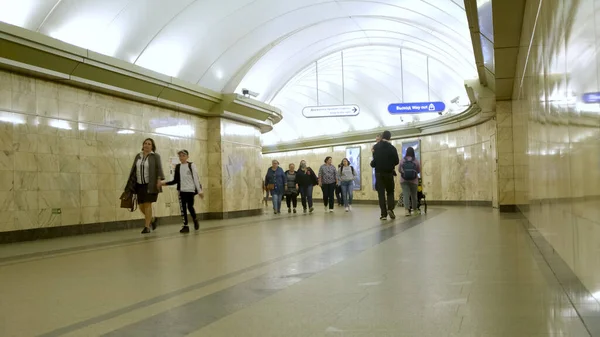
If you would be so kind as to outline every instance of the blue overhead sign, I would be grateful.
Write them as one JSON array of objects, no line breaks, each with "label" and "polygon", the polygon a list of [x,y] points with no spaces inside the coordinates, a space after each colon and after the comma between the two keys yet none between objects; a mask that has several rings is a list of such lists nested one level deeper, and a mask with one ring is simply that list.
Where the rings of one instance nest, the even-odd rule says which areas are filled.
[{"label": "blue overhead sign", "polygon": [[394,114],[414,114],[431,113],[442,112],[446,109],[445,103],[441,102],[417,102],[413,103],[394,103],[389,105],[388,108],[389,113]]},{"label": "blue overhead sign", "polygon": [[585,93],[582,98],[582,101],[587,104],[589,104],[600,103],[600,92],[594,92],[590,93]]}]

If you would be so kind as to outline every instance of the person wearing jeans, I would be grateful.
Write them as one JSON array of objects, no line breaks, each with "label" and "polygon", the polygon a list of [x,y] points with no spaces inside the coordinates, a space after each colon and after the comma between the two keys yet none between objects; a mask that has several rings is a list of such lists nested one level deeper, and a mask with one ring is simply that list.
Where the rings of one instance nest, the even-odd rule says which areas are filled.
[{"label": "person wearing jeans", "polygon": [[322,189],[323,193],[323,198],[325,207],[325,211],[327,211],[329,205],[329,212],[333,212],[334,206],[335,190],[338,183],[336,171],[336,167],[332,165],[332,157],[328,156],[325,160],[325,164],[320,167],[318,177],[319,181],[319,185]]},{"label": "person wearing jeans", "polygon": [[353,167],[349,165],[349,161],[347,158],[343,158],[341,166],[338,171],[338,178],[342,192],[342,198],[346,213],[351,210],[351,206],[353,197],[353,191],[354,181],[356,177],[356,173]]},{"label": "person wearing jeans", "polygon": [[421,167],[420,163],[416,158],[414,148],[408,146],[405,157],[401,161],[399,167],[400,177],[400,181],[402,189],[406,217],[411,215],[411,205],[416,214],[420,213],[417,208],[418,202],[417,198],[418,186],[418,176],[421,172]]},{"label": "person wearing jeans", "polygon": [[296,179],[298,184],[299,190],[301,197],[301,201],[303,208],[304,213],[306,213],[308,209],[311,213],[314,211],[313,204],[313,187],[318,184],[318,180],[316,175],[312,168],[308,167],[305,160],[301,160]]},{"label": "person wearing jeans", "polygon": [[[390,142],[391,134],[388,130],[382,133],[381,141],[374,146],[373,159],[371,163],[371,167],[375,168],[376,178],[376,185],[381,213],[380,220],[386,220],[388,215],[393,219],[396,217],[394,211],[395,206],[394,195],[395,184],[394,181],[395,168],[400,162],[397,150]],[[386,202],[386,193],[387,195],[387,205]]]},{"label": "person wearing jeans", "polygon": [[297,198],[298,194],[297,181],[297,171],[295,170],[295,166],[292,162],[289,166],[289,170],[285,172],[287,180],[287,187],[285,195],[286,197],[286,202],[288,209],[288,213],[292,213],[292,206],[294,215],[298,211],[296,210],[297,206]]},{"label": "person wearing jeans", "polygon": [[272,160],[272,165],[267,171],[265,178],[265,186],[267,190],[271,192],[274,214],[280,214],[281,205],[283,194],[285,193],[287,181],[286,176],[282,168],[279,167],[279,162],[276,160]]}]

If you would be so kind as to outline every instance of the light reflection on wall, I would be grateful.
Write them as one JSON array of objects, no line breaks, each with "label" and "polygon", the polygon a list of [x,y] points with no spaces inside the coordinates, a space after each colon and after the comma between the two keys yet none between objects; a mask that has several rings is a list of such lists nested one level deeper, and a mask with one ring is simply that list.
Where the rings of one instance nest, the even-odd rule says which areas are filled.
[{"label": "light reflection on wall", "polygon": [[149,123],[154,132],[171,136],[188,137],[193,136],[195,132],[194,128],[190,125],[188,121],[184,119],[168,117],[169,118],[161,118],[151,119]]},{"label": "light reflection on wall", "polygon": [[25,124],[25,119],[21,116],[10,113],[0,112],[0,123],[20,124]]},{"label": "light reflection on wall", "polygon": [[282,153],[274,153],[264,154],[263,156],[267,158],[274,159],[285,157],[304,156],[304,155],[313,154],[323,154],[328,153],[330,152],[330,148],[315,148],[317,149],[304,150],[290,151]]},{"label": "light reflection on wall", "polygon": [[65,120],[49,120],[48,123],[49,126],[52,127],[59,129],[68,130],[72,130],[72,128],[69,122]]},{"label": "light reflection on wall", "polygon": [[258,131],[255,127],[243,125],[235,123],[226,123],[221,129],[221,136],[227,135],[232,136],[253,136],[257,135]]},{"label": "light reflection on wall", "polygon": [[189,137],[194,135],[194,131],[193,128],[189,125],[176,125],[172,126],[168,126],[156,128],[155,131],[157,133],[173,136],[184,137]]}]

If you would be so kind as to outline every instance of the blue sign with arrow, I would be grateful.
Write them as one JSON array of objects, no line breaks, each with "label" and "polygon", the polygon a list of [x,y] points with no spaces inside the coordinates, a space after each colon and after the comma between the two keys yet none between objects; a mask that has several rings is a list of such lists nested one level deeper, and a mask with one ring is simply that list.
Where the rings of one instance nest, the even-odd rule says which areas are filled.
[{"label": "blue sign with arrow", "polygon": [[594,92],[590,93],[585,93],[582,98],[582,101],[587,104],[589,104],[600,103],[600,92]]},{"label": "blue sign with arrow", "polygon": [[414,103],[393,103],[388,106],[388,110],[390,114],[413,114],[432,113],[443,112],[446,108],[445,103],[441,102],[416,102]]}]

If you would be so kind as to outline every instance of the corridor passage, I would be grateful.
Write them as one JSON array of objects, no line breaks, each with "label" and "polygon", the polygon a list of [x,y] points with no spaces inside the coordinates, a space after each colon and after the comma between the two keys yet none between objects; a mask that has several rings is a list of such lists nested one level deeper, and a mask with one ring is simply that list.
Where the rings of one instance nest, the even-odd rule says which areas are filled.
[{"label": "corridor passage", "polygon": [[384,221],[378,221],[379,211],[375,206],[358,206],[349,214],[337,209],[335,213],[265,215],[256,217],[202,223],[202,231],[185,235],[178,233],[179,226],[164,226],[145,238],[135,230],[0,246],[0,336],[192,336],[196,337],[389,336],[484,336],[488,337],[591,336],[585,318],[586,299],[560,285],[560,273],[553,271],[533,239],[522,218],[515,214],[501,214],[484,207],[429,207],[429,214]]}]

